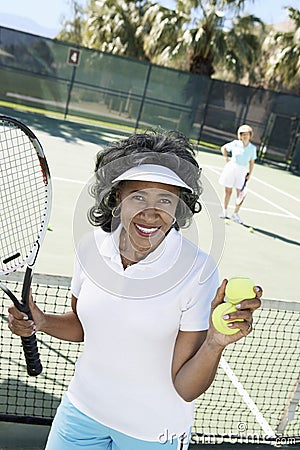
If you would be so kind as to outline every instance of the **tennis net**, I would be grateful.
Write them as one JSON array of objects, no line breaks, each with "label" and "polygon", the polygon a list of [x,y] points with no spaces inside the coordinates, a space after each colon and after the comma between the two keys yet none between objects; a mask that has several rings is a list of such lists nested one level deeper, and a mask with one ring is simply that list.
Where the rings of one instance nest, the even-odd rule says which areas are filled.
[{"label": "tennis net", "polygon": [[[255,312],[255,330],[248,337],[229,347],[224,352],[215,380],[210,388],[196,402],[195,419],[191,437],[191,443],[215,444],[224,442],[237,443],[248,443],[295,444],[300,443],[300,335],[299,331],[300,317],[300,303],[274,300],[264,300],[262,308]],[[82,349],[82,344],[63,342],[43,334],[38,340],[40,355],[45,370],[39,377],[28,377],[19,337],[12,336],[7,326],[7,309],[11,301],[1,292],[1,298],[0,312],[1,316],[0,383],[0,420],[14,422],[40,424],[51,424],[57,407],[73,374],[75,363]],[[35,274],[32,286],[34,299],[46,312],[61,313],[70,308],[70,278]],[[7,284],[11,290],[20,295],[22,288],[22,280],[19,273],[8,276]]]}]

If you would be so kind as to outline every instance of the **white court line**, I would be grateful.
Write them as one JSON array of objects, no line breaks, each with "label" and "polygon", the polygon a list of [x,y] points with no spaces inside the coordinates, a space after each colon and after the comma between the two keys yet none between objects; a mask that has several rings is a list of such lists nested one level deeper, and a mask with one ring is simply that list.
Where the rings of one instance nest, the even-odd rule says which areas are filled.
[{"label": "white court line", "polygon": [[300,221],[300,217],[281,207],[275,203],[269,200],[253,191],[249,189],[248,190],[250,193],[259,198],[272,206],[285,213],[286,213],[287,216],[294,219],[298,221]]},{"label": "white court line", "polygon": [[[296,221],[300,221],[300,217],[292,213],[286,209],[281,207],[277,204],[269,200],[265,197],[258,194],[252,190],[250,189],[248,189],[248,193],[249,192],[255,196],[269,204],[275,208],[286,214],[286,216],[298,220]],[[219,174],[221,173],[222,169],[217,170],[211,166],[205,166],[208,168],[213,172]],[[269,186],[272,187],[272,185]]]},{"label": "white court line", "polygon": [[53,180],[61,181],[66,182],[78,184],[85,185],[86,183],[86,181],[82,181],[78,180],[65,178],[57,177],[52,177]]},{"label": "white court line", "polygon": [[[253,175],[252,176],[251,178],[264,185],[280,193],[281,194],[286,196],[290,198],[295,201],[299,202],[300,204],[300,198],[292,195],[272,185],[271,184],[261,180]],[[219,166],[207,165],[202,165],[202,167],[204,167],[208,168],[212,170],[215,169],[215,173],[216,173],[220,174],[222,170]]]},{"label": "white court line", "polygon": [[[284,208],[283,208],[271,201],[253,191],[249,189],[248,188],[248,192],[250,192],[255,196],[270,204],[270,205],[283,212],[285,214],[281,214],[269,212],[258,210],[253,209],[245,208],[245,210],[263,214],[276,216],[285,217],[289,217],[297,220],[300,221],[300,217],[297,216],[293,214]],[[76,184],[85,185],[86,183],[87,182],[73,179],[58,177],[53,177],[52,179],[54,180],[73,183]],[[205,166],[210,169],[215,173],[220,173],[214,169],[210,166]]]},{"label": "white court line", "polygon": [[299,202],[300,204],[300,198],[294,196],[272,185],[266,182],[261,180],[254,176],[252,176],[253,179],[270,188],[280,193],[281,194],[286,196],[290,198],[295,201]]},{"label": "white court line", "polygon": [[[286,213],[280,213],[268,211],[260,210],[252,208],[245,207],[244,210],[258,214],[268,215],[278,217],[287,218],[287,217],[289,218]],[[207,205],[219,206],[219,203],[211,202],[205,202],[206,206]],[[228,208],[233,210],[234,208],[234,206],[229,205]]]},{"label": "white court line", "polygon": [[[264,211],[251,208],[244,208],[248,211],[251,212],[258,214],[262,214],[272,216],[278,217],[287,218],[287,216],[286,214],[267,211]],[[234,209],[233,205],[232,208],[233,209]],[[288,217],[290,217],[289,215]]]},{"label": "white court line", "polygon": [[228,377],[247,406],[254,416],[256,420],[259,424],[265,433],[265,437],[271,437],[275,439],[276,435],[272,428],[255,403],[249,394],[231,368],[223,356],[221,356],[220,365],[225,372]]}]

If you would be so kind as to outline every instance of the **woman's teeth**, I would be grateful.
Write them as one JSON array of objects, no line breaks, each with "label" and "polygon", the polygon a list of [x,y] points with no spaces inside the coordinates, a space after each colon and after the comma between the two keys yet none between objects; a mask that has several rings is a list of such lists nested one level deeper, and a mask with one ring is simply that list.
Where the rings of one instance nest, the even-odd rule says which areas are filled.
[{"label": "woman's teeth", "polygon": [[140,231],[145,234],[149,234],[149,235],[157,231],[158,229],[158,227],[156,227],[146,228],[139,225],[135,224],[136,228]]}]

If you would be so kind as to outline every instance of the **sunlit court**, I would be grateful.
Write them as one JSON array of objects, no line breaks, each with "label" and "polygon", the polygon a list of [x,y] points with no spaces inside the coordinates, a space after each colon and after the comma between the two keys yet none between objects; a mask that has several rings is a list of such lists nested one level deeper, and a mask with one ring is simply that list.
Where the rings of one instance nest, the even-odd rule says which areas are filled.
[{"label": "sunlit court", "polygon": [[1,7],[0,18],[0,386],[0,450],[103,450],[195,450],[202,449],[245,450],[300,449],[300,315],[299,282],[300,214],[299,180],[300,170],[300,54],[299,33],[300,13],[298,0],[265,2],[220,0],[97,1],[91,0],[53,1],[42,6],[35,0],[12,0]]},{"label": "sunlit court", "polygon": [[[233,443],[241,440],[262,443],[272,443],[279,439],[278,435],[287,435],[291,441],[297,433],[299,417],[294,403],[298,376],[297,367],[299,360],[299,309],[297,280],[299,244],[299,198],[295,195],[299,179],[289,172],[257,163],[243,207],[243,225],[219,217],[223,192],[218,180],[223,163],[220,153],[198,146],[197,159],[202,169],[203,184],[202,211],[196,217],[191,231],[183,231],[217,260],[220,278],[245,274],[264,287],[264,299],[262,309],[256,313],[255,329],[245,342],[227,349],[221,362],[215,382],[199,402],[196,412],[193,432],[190,445],[213,444],[221,439]],[[36,302],[51,312],[61,312],[70,307],[70,279],[73,270],[74,248],[74,230],[79,211],[87,228],[86,211],[90,200],[82,202],[82,197],[92,178],[96,152],[112,140],[123,138],[128,132],[86,124],[81,131],[81,125],[36,115],[35,130],[47,154],[53,182],[53,204],[50,221],[33,279],[33,290]],[[80,345],[60,342],[46,336],[39,337],[38,343],[44,370],[36,379],[28,378],[18,337],[11,337],[6,326],[6,311],[10,299],[3,298],[1,315],[2,321],[1,372],[1,418],[9,420],[41,424],[41,440],[46,439],[48,427],[74,369],[74,365],[81,349]],[[21,274],[16,273],[7,277],[13,292],[21,292]],[[4,434],[11,424],[5,422],[0,426]],[[22,432],[27,434],[33,425],[27,425]],[[44,132],[50,125],[54,133]],[[9,111],[17,116],[24,113]]]}]

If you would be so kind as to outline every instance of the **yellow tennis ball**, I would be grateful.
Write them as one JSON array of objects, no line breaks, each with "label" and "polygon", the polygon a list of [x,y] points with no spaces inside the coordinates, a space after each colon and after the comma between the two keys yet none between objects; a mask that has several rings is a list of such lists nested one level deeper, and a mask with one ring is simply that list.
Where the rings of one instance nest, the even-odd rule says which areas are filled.
[{"label": "yellow tennis ball", "polygon": [[255,298],[256,295],[253,289],[255,283],[250,278],[244,277],[234,277],[229,280],[226,286],[225,291],[225,296],[229,303],[234,304],[234,305],[245,299],[250,299]]},{"label": "yellow tennis ball", "polygon": [[[224,320],[223,317],[227,314],[237,311],[236,307],[230,303],[228,302],[224,302],[216,307],[213,311],[212,316],[212,320],[213,324],[217,331],[218,331],[223,334],[227,335],[231,335],[235,334],[240,331],[237,327],[233,329],[227,326],[229,322]],[[231,322],[235,322],[237,321],[241,322],[244,320],[240,319],[236,319],[231,321]]]},{"label": "yellow tennis ball", "polygon": [[253,227],[249,227],[249,231],[250,233],[254,233],[254,231]]}]

